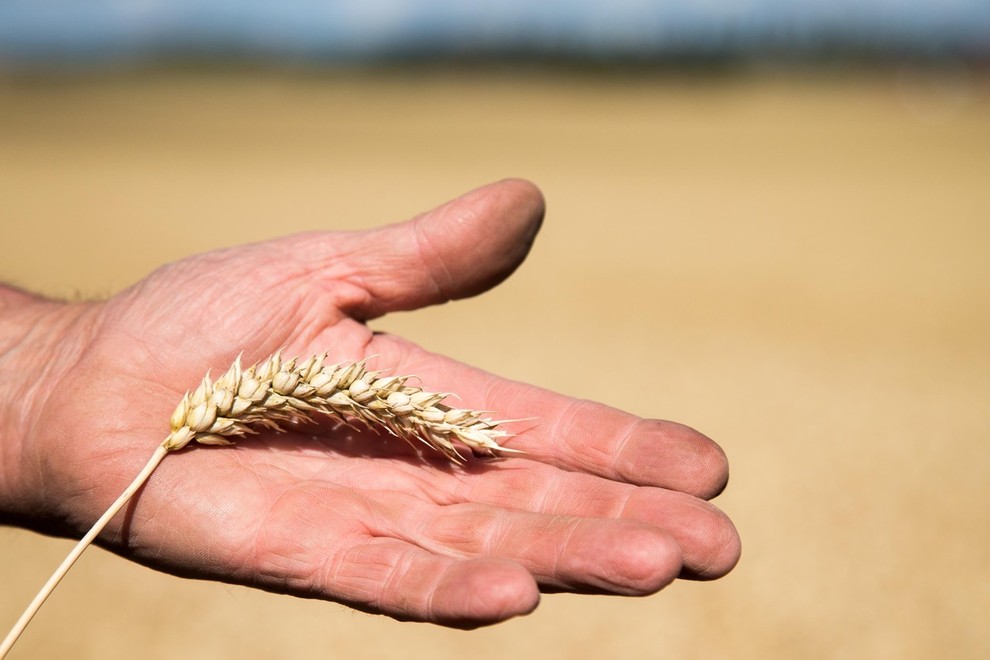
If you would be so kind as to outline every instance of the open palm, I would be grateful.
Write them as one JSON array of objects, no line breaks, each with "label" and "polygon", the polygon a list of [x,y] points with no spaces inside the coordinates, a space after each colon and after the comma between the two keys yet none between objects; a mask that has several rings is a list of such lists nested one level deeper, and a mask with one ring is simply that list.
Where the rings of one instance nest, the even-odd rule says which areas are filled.
[{"label": "open palm", "polygon": [[226,448],[193,447],[165,460],[136,499],[103,533],[100,544],[125,556],[172,573],[239,583],[303,596],[326,598],[395,617],[466,627],[495,622],[532,610],[542,589],[646,595],[679,577],[715,578],[729,571],[739,556],[739,540],[728,518],[706,502],[724,487],[728,471],[722,451],[703,435],[674,423],[646,420],[591,402],[575,400],[488,374],[425,351],[395,336],[372,333],[364,322],[390,311],[407,310],[479,293],[504,279],[524,258],[542,219],[542,198],[529,183],[507,180],[476,191],[409,222],[363,233],[312,233],[200,255],[167,266],[107,302],[88,304],[72,323],[73,347],[62,375],[45,399],[22,453],[39,494],[36,508],[49,512],[31,524],[46,531],[76,535],[87,528],[130,481],[166,433],[170,410],[209,368],[221,372],[240,352],[249,363],[284,347],[291,356],[328,352],[334,362],[372,357],[371,367],[418,376],[430,390],[457,392],[464,405],[534,422],[517,424],[508,446],[525,451],[522,456],[453,466],[439,455],[417,453],[399,440],[330,423],[297,426],[287,434],[261,434]]}]

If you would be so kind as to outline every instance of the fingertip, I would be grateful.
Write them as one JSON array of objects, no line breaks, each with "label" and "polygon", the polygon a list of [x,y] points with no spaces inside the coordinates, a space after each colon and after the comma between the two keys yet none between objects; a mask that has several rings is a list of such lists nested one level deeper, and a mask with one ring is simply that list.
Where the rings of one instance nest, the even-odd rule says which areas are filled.
[{"label": "fingertip", "polygon": [[645,538],[639,543],[628,543],[625,552],[625,560],[628,567],[628,574],[631,579],[631,584],[639,594],[651,594],[661,590],[675,580],[682,570],[682,551],[678,544],[670,535],[649,530],[649,538]]},{"label": "fingertip", "polygon": [[545,216],[546,208],[546,201],[541,189],[534,183],[524,178],[506,178],[491,185],[498,191],[503,203],[514,211],[514,215],[520,225],[525,231],[520,232],[523,236],[528,236],[530,244],[535,237]]},{"label": "fingertip", "polygon": [[682,531],[686,539],[685,543],[704,550],[694,552],[689,563],[684,566],[680,578],[705,581],[721,578],[730,572],[737,564],[741,557],[741,539],[734,525],[727,515],[707,504],[707,514],[693,518],[696,522]]},{"label": "fingertip", "polygon": [[529,614],[538,606],[540,599],[539,589],[532,575],[518,563],[502,559],[487,558],[469,560],[452,564],[436,590],[432,602],[432,617],[435,622],[443,625],[465,629],[471,629],[500,622],[518,616]]},{"label": "fingertip", "polygon": [[453,247],[443,255],[446,276],[457,277],[453,282],[439,282],[449,299],[469,297],[490,289],[508,277],[525,259],[541,227],[545,212],[545,200],[539,188],[529,180],[512,178],[483,186],[463,195],[446,206],[438,213],[426,214],[418,219],[418,226],[432,244],[440,245],[444,242]]},{"label": "fingertip", "polygon": [[664,422],[670,434],[679,440],[686,449],[686,459],[683,464],[685,478],[696,486],[691,494],[706,500],[711,499],[722,493],[728,484],[729,474],[729,464],[727,455],[720,445],[707,436],[693,428],[673,422]]},{"label": "fingertip", "polygon": [[667,533],[648,525],[630,525],[622,533],[621,543],[615,543],[610,550],[608,558],[603,564],[607,572],[604,585],[613,593],[636,596],[647,595],[658,592],[676,579],[682,571],[682,551],[675,539]]},{"label": "fingertip", "polygon": [[706,500],[714,498],[726,488],[729,476],[729,466],[726,454],[717,443],[693,428],[674,422],[658,420],[641,420],[634,431],[636,438],[626,443],[623,453],[616,461],[616,470],[621,478],[632,483],[657,486],[677,490]]}]

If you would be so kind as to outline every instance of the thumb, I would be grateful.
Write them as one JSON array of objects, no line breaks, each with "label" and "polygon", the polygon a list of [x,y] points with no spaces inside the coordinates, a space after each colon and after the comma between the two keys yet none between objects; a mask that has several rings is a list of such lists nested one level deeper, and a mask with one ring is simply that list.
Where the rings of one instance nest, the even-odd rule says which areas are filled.
[{"label": "thumb", "polygon": [[326,266],[324,275],[351,285],[340,301],[341,310],[358,319],[370,319],[392,311],[409,310],[478,294],[500,283],[518,267],[528,253],[543,220],[544,202],[540,190],[527,180],[509,179],[479,188],[411,220],[371,231],[334,236],[333,259],[322,261]]}]

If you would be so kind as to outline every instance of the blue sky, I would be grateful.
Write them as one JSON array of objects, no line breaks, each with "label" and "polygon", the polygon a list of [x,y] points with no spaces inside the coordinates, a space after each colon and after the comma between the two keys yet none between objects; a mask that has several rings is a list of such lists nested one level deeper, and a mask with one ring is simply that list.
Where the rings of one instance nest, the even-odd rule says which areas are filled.
[{"label": "blue sky", "polygon": [[0,60],[62,59],[156,53],[229,52],[298,57],[351,58],[410,52],[435,53],[511,50],[552,54],[619,54],[708,50],[768,44],[801,49],[825,39],[892,50],[990,52],[990,0],[696,0],[689,2],[670,0],[499,0],[495,2],[457,2],[453,0],[366,0],[362,2],[295,0],[5,0],[0,3]]}]

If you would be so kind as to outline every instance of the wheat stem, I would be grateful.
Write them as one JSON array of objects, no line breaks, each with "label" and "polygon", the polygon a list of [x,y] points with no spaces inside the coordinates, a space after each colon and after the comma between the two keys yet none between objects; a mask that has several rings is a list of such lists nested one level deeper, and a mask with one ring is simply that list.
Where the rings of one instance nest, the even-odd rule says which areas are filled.
[{"label": "wheat stem", "polygon": [[74,547],[38,593],[0,645],[0,659],[4,658],[37,612],[61,580],[85,550],[95,539],[108,523],[126,504],[147,480],[169,451],[163,446],[159,446],[143,469],[117,499],[95,523],[87,533]]}]

